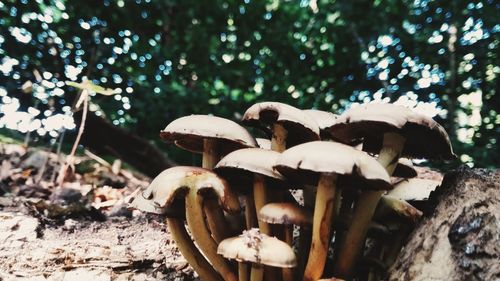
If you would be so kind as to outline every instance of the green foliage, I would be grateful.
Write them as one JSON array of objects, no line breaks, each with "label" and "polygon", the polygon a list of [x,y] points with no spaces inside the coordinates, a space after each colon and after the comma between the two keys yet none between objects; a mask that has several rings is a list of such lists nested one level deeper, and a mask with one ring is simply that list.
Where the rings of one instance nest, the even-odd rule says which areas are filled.
[{"label": "green foliage", "polygon": [[[121,91],[112,97],[93,96],[94,110],[114,123],[156,141],[160,130],[171,121],[183,115],[211,113],[236,120],[253,103],[266,100],[281,101],[302,108],[316,108],[339,113],[353,103],[384,99],[422,106],[424,102],[436,107],[437,119],[448,129],[456,151],[463,162],[487,167],[498,166],[498,157],[491,157],[491,151],[497,152],[499,97],[495,95],[498,82],[498,5],[493,1],[367,1],[264,1],[248,0],[178,1],[112,0],[70,1],[55,0],[35,1],[9,1],[0,3],[0,62],[4,67],[11,57],[19,63],[10,71],[3,71],[0,81],[10,97],[20,100],[20,111],[35,105],[34,100],[41,100],[40,111],[55,114],[74,103],[73,89],[57,82],[69,80],[79,81],[86,76],[96,84]],[[34,83],[33,94],[29,97],[19,90],[27,79]],[[451,35],[452,28],[456,28],[456,43]]]}]

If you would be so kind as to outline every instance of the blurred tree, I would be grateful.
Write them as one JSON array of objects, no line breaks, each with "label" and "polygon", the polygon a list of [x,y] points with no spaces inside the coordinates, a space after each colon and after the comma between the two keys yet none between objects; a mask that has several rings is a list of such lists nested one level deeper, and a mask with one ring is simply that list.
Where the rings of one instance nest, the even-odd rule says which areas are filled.
[{"label": "blurred tree", "polygon": [[[499,118],[496,113],[500,107],[497,89],[499,72],[498,51],[500,25],[497,19],[499,4],[493,1],[430,1],[426,0],[404,1],[315,1],[242,1],[224,0],[202,1],[98,0],[82,1],[46,0],[10,0],[0,2],[0,86],[2,126],[23,131],[34,130],[48,138],[56,138],[60,132],[52,123],[72,114],[70,107],[76,97],[62,81],[79,81],[86,77],[105,87],[116,88],[122,93],[113,97],[94,97],[90,109],[95,115],[144,138],[158,140],[158,132],[172,120],[184,115],[210,113],[238,120],[243,111],[254,102],[268,100],[282,101],[303,108],[314,108],[340,112],[354,103],[375,100],[399,102],[435,117],[448,129],[457,153],[462,161],[477,166],[498,166],[498,157],[491,157],[491,151],[498,152]],[[7,112],[27,112],[16,116],[35,117],[39,122],[7,122]],[[169,150],[181,164],[193,160],[174,149]],[[88,139],[96,140],[89,129]],[[35,100],[42,101],[36,108]]]}]

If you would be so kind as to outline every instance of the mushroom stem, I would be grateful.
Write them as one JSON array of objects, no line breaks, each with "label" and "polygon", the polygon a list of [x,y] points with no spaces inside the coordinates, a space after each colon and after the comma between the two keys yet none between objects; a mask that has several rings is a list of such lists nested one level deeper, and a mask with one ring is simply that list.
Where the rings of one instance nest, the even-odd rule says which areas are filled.
[{"label": "mushroom stem", "polygon": [[[369,224],[372,218],[378,203],[385,191],[366,191],[361,194],[359,199],[356,204],[351,224],[345,236],[345,240],[341,246],[339,255],[334,268],[334,276],[343,279],[350,279],[352,274],[353,269],[357,259],[363,247]],[[379,163],[385,168],[389,175],[392,175],[404,146],[405,138],[395,133],[384,133],[383,145],[378,158]]]},{"label": "mushroom stem", "polygon": [[202,280],[219,281],[223,280],[220,275],[216,272],[210,264],[200,252],[191,239],[185,228],[183,220],[174,218],[167,218],[167,224],[173,238],[177,245],[177,246],[181,253],[188,262],[199,275]]},{"label": "mushroom stem", "polygon": [[[298,267],[296,273],[297,277],[298,276],[297,280],[302,278],[305,268],[307,260],[307,255],[304,253],[308,253],[310,251],[312,230],[310,227],[300,226],[300,232],[299,236]],[[304,185],[303,189],[304,207],[309,210],[312,210],[314,207],[314,202],[316,187],[308,185]]]},{"label": "mushroom stem", "polygon": [[239,281],[248,281],[248,266],[246,262],[242,261],[243,262],[238,262],[238,271]]},{"label": "mushroom stem", "polygon": [[[293,224],[289,224],[284,226],[285,230],[285,242],[292,247],[293,243]],[[282,272],[283,280],[286,281],[293,281],[294,279],[294,271],[296,271],[292,268],[283,268]]]},{"label": "mushroom stem", "polygon": [[[219,205],[217,199],[213,198],[208,198],[204,200],[204,209],[209,227],[214,239],[218,243],[229,236],[229,232],[227,228],[227,223],[222,209]],[[218,150],[217,143],[216,139],[209,139],[205,138],[203,141],[203,152],[202,167],[206,169],[212,170],[213,168],[220,159],[220,154]]]},{"label": "mushroom stem", "polygon": [[314,210],[312,237],[312,241],[307,264],[305,270],[303,281],[315,281],[322,276],[326,259],[331,230],[331,226],[333,222],[335,194],[337,174],[322,174],[320,177],[317,189],[315,209]]},{"label": "mushroom stem", "polygon": [[224,239],[229,237],[229,232],[228,225],[225,218],[224,213],[217,200],[212,198],[208,198],[203,201],[203,209],[206,215],[208,225],[214,240],[219,243]]},{"label": "mushroom stem", "polygon": [[246,229],[249,230],[257,226],[257,219],[256,210],[253,193],[244,196],[245,204],[245,213]]},{"label": "mushroom stem", "polygon": [[280,124],[278,123],[274,123],[273,125],[273,129],[271,143],[271,150],[279,152],[283,152],[286,148],[286,140],[288,133],[286,129]]},{"label": "mushroom stem", "polygon": [[261,281],[263,280],[264,272],[264,267],[260,265],[254,264],[252,264],[251,271],[251,275],[250,281]]},{"label": "mushroom stem", "polygon": [[186,197],[186,219],[189,227],[192,231],[193,238],[201,250],[213,266],[217,272],[219,272],[225,281],[235,281],[238,279],[235,273],[231,269],[224,259],[219,255],[217,253],[217,245],[211,236],[206,224],[205,223],[202,205],[202,197],[198,195],[197,189],[190,189]]},{"label": "mushroom stem", "polygon": [[[254,178],[253,189],[255,205],[256,212],[259,212],[262,207],[266,204],[268,203],[268,198],[267,191],[265,187],[265,180],[264,176],[255,173]],[[260,220],[258,220],[258,224],[259,226],[260,232],[269,235],[270,233],[270,228],[269,224]]]},{"label": "mushroom stem", "polygon": [[211,170],[216,165],[220,158],[218,150],[216,141],[212,139],[204,139],[203,142],[203,150],[202,167]]}]

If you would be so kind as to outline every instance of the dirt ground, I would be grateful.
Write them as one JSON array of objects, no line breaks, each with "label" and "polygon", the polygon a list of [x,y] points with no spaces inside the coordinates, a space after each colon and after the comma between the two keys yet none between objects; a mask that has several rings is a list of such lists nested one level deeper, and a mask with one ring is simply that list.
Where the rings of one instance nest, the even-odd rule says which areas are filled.
[{"label": "dirt ground", "polygon": [[123,169],[118,165],[108,163],[94,155],[78,157],[75,162],[74,173],[68,174],[65,182],[61,187],[54,183],[54,179],[62,162],[59,157],[53,153],[37,149],[25,149],[17,145],[1,145],[0,150],[0,280],[97,280],[196,280],[196,275],[180,254],[172,240],[162,217],[129,210],[126,203],[138,190],[147,186],[150,179]]}]

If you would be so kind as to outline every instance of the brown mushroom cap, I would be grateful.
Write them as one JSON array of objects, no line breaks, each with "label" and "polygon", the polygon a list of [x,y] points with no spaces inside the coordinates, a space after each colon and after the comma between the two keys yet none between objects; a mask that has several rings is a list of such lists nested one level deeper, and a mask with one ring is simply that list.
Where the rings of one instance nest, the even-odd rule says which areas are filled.
[{"label": "brown mushroom cap", "polygon": [[275,182],[280,182],[284,181],[284,177],[273,169],[274,164],[280,155],[278,152],[259,148],[244,148],[231,152],[220,160],[214,168],[216,172],[231,182],[238,182],[238,185],[242,185],[242,181],[244,183],[251,184],[253,174],[260,174]]},{"label": "brown mushroom cap", "polygon": [[135,197],[131,204],[132,207],[148,212],[160,214],[168,213],[169,207],[180,193],[185,193],[188,188],[195,188],[202,192],[206,190],[211,190],[216,193],[220,200],[224,209],[229,212],[239,212],[240,206],[237,197],[231,191],[226,181],[207,169],[197,167],[183,166],[177,166],[165,170],[156,177],[146,189]]},{"label": "brown mushroom cap", "polygon": [[248,108],[243,117],[242,122],[247,125],[255,127],[262,127],[262,124],[266,126],[277,122],[283,125],[289,133],[287,137],[287,147],[291,147],[298,144],[313,140],[319,140],[319,128],[315,121],[311,117],[301,110],[292,106],[283,103],[275,102],[262,102],[253,105],[249,108]]},{"label": "brown mushroom cap", "polygon": [[426,179],[414,178],[412,179],[406,179],[401,181],[394,185],[394,189],[390,191],[387,195],[401,200],[410,201],[424,201],[428,199],[431,192],[435,190],[441,183],[440,181],[430,180]]},{"label": "brown mushroom cap", "polygon": [[221,242],[218,247],[217,252],[226,258],[230,259],[234,259],[240,262],[245,261],[265,265],[284,268],[290,268],[295,267],[297,263],[295,254],[293,250],[289,245],[275,237],[271,237],[261,233],[258,229],[254,228],[243,232],[243,234],[239,236],[226,239]]},{"label": "brown mushroom cap", "polygon": [[346,111],[338,117],[336,124],[329,128],[330,133],[335,139],[348,144],[364,138],[363,150],[374,153],[378,153],[381,150],[384,133],[395,132],[407,138],[401,155],[411,158],[442,159],[455,159],[449,138],[444,128],[431,118],[417,113],[405,107],[392,104],[369,103],[360,105]]},{"label": "brown mushroom cap", "polygon": [[320,134],[322,139],[327,139],[331,138],[330,134],[327,129],[336,123],[336,118],[337,120],[338,115],[325,111],[313,109],[309,109],[307,110],[302,110],[308,114],[318,125],[320,130]]},{"label": "brown mushroom cap", "polygon": [[396,167],[392,175],[392,176],[396,177],[405,178],[412,178],[417,176],[417,172],[414,167],[412,161],[406,158],[400,158]]},{"label": "brown mushroom cap", "polygon": [[245,128],[230,120],[219,117],[207,115],[191,115],[176,119],[166,126],[166,127],[160,134],[161,138],[167,141],[174,142],[180,148],[196,153],[201,153],[204,151],[203,142],[204,139],[215,139],[221,142],[220,148],[223,154],[245,147],[256,147],[257,144],[255,140]]},{"label": "brown mushroom cap", "polygon": [[295,203],[268,203],[261,208],[259,212],[259,219],[265,222],[272,224],[283,224],[288,225],[292,224],[302,226],[308,226],[312,225],[313,217],[311,212],[305,208]]},{"label": "brown mushroom cap", "polygon": [[334,142],[316,141],[302,144],[291,148],[282,153],[278,159],[274,167],[276,169],[287,178],[296,179],[307,184],[317,184],[319,174],[323,173],[339,175],[339,186],[346,184],[350,186],[357,186],[372,189],[390,189],[389,176],[383,167],[373,158],[364,152],[343,144]]}]

